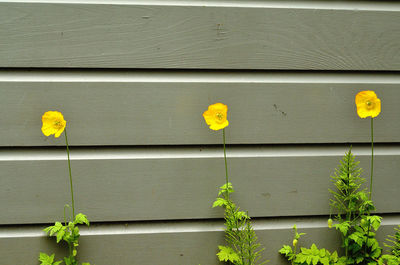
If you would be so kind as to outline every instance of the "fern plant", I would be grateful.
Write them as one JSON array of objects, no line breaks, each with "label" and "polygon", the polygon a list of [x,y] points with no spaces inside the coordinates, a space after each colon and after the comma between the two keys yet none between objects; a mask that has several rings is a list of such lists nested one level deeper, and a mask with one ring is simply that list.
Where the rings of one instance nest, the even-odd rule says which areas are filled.
[{"label": "fern plant", "polygon": [[264,264],[269,261],[265,261],[258,263],[261,257],[261,252],[265,249],[260,248],[260,244],[257,241],[257,237],[251,224],[251,220],[247,213],[241,210],[234,204],[229,195],[234,192],[232,184],[228,182],[221,187],[219,191],[219,196],[214,203],[213,207],[225,207],[225,236],[227,244],[226,246],[219,246],[219,251],[217,255],[220,261],[229,262],[235,265],[247,265]]},{"label": "fern plant", "polygon": [[381,217],[376,215],[370,215],[371,211],[375,210],[373,203],[368,197],[366,190],[361,188],[365,180],[360,176],[361,170],[358,166],[359,162],[355,161],[355,158],[350,149],[343,158],[331,179],[336,187],[336,191],[330,190],[334,198],[330,203],[332,210],[336,212],[335,219],[338,223],[334,227],[341,232],[342,240],[342,246],[345,252],[345,256],[341,258],[344,264],[360,264],[360,263],[372,265],[377,264],[382,251],[375,237],[375,231],[380,227]]},{"label": "fern plant", "polygon": [[389,244],[384,243],[386,244],[384,245],[390,248],[390,254],[384,255],[383,254],[381,258],[379,261],[379,265],[385,264],[390,265],[399,265],[400,263],[400,224],[395,230],[395,235],[389,235],[387,239],[387,241],[391,243]]}]

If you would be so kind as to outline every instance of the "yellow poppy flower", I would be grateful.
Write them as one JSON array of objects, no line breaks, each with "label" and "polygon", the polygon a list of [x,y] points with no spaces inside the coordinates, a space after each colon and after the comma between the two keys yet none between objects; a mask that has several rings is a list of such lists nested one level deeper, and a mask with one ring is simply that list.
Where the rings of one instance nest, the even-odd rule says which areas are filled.
[{"label": "yellow poppy flower", "polygon": [[66,125],[66,121],[65,121],[63,116],[61,112],[55,111],[48,111],[43,114],[42,119],[42,129],[41,127],[42,132],[45,136],[49,136],[53,134],[57,138],[61,135],[64,130]]},{"label": "yellow poppy flower", "polygon": [[377,98],[377,96],[374,91],[362,91],[357,94],[355,98],[355,102],[357,107],[357,113],[360,118],[372,117],[373,118],[379,115],[381,111],[381,102],[379,98]]},{"label": "yellow poppy flower", "polygon": [[203,112],[203,116],[210,129],[215,130],[219,130],[224,128],[228,126],[229,124],[228,120],[227,119],[227,113],[228,107],[225,105],[221,103],[216,103],[214,104],[209,106],[207,111]]}]

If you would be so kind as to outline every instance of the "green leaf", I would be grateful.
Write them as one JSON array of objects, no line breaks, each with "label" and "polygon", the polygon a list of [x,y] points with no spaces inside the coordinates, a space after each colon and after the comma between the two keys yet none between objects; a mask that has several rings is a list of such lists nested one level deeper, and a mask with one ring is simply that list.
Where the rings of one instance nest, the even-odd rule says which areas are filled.
[{"label": "green leaf", "polygon": [[86,216],[87,215],[85,215],[81,213],[80,213],[76,215],[74,223],[77,224],[83,224],[85,223],[88,227],[90,224]]},{"label": "green leaf", "polygon": [[235,213],[236,218],[239,220],[245,219],[249,219],[248,215],[243,211],[239,211]]},{"label": "green leaf", "polygon": [[227,205],[227,201],[223,198],[217,198],[215,202],[213,203],[212,208],[223,206],[226,206]]},{"label": "green leaf", "polygon": [[348,231],[350,227],[350,226],[349,222],[346,221],[335,225],[335,228],[341,232],[344,236],[346,236]]},{"label": "green leaf", "polygon": [[45,253],[40,253],[39,256],[39,261],[42,263],[39,265],[57,265],[61,263],[63,262],[61,261],[53,262],[54,260],[55,254],[53,254],[50,256],[49,256]]},{"label": "green leaf", "polygon": [[319,251],[315,244],[312,244],[311,249],[311,253],[314,257],[315,256],[319,254]]},{"label": "green leaf", "polygon": [[380,226],[382,217],[374,215],[375,216],[367,216],[367,221],[369,221],[371,225],[374,229],[376,232]]},{"label": "green leaf", "polygon": [[329,258],[328,257],[324,257],[319,260],[321,264],[322,263],[324,265],[329,265]]},{"label": "green leaf", "polygon": [[312,259],[312,263],[313,265],[317,265],[319,261],[319,257],[318,256],[314,256]]},{"label": "green leaf", "polygon": [[287,245],[283,245],[283,246],[279,251],[279,253],[284,255],[287,256],[288,256],[288,255],[293,253],[293,251],[291,247]]},{"label": "green leaf", "polygon": [[60,230],[57,234],[57,243],[59,243],[62,239],[65,233],[65,230]]},{"label": "green leaf", "polygon": [[220,261],[229,261],[233,263],[238,261],[240,260],[239,256],[232,248],[223,246],[218,246],[218,247],[220,250],[221,251],[217,253],[217,255]]},{"label": "green leaf", "polygon": [[43,265],[52,264],[52,263],[54,259],[55,254],[53,254],[50,256],[49,256],[45,253],[40,252],[39,256],[39,260]]},{"label": "green leaf", "polygon": [[360,246],[364,245],[363,244],[363,236],[361,235],[357,232],[356,232],[352,234],[347,238],[353,239],[352,240],[354,241]]},{"label": "green leaf", "polygon": [[234,190],[232,185],[229,181],[227,186],[225,183],[224,185],[220,187],[220,190],[218,194],[219,195],[225,194],[227,191],[228,193],[229,194],[234,192]]},{"label": "green leaf", "polygon": [[311,264],[313,257],[314,256],[308,256],[306,260],[307,264]]},{"label": "green leaf", "polygon": [[308,256],[301,253],[300,253],[296,255],[295,262],[297,263],[301,263],[299,264],[306,262]]},{"label": "green leaf", "polygon": [[320,249],[319,252],[319,256],[321,257],[325,257],[327,253],[325,249],[323,248],[324,249]]}]

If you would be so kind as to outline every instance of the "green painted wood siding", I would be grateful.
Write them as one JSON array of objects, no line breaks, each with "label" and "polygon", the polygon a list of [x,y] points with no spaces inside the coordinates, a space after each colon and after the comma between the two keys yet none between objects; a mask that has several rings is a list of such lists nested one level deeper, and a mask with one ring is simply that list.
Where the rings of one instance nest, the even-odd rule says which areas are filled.
[{"label": "green painted wood siding", "polygon": [[[363,176],[369,177],[370,149],[370,122],[356,116],[354,96],[360,90],[375,90],[382,101],[382,113],[375,121],[375,162],[374,199],[378,213],[383,215],[383,225],[377,236],[382,240],[400,221],[400,143],[400,30],[400,3],[393,1],[336,1],[170,0],[166,1],[148,0],[30,0],[0,1],[0,265],[38,264],[37,259],[39,251],[63,253],[52,238],[47,238],[41,229],[55,221],[62,220],[64,204],[69,202],[66,156],[63,139],[46,138],[41,132],[41,115],[48,110],[62,111],[68,123],[77,212],[85,212],[93,223],[89,229],[82,228],[79,259],[98,265],[221,265],[216,258],[217,246],[224,241],[222,209],[210,208],[219,188],[224,182],[224,171],[221,133],[209,130],[201,115],[210,103],[223,102],[229,106],[227,135],[230,178],[236,189],[233,199],[253,217],[256,231],[270,265],[288,264],[278,253],[280,246],[291,243],[293,223],[308,234],[299,243],[307,247],[313,242],[330,250],[339,249],[339,233],[327,228],[331,182],[329,177],[350,144],[364,169]],[[56,187],[61,183],[66,185],[60,190]]]}]

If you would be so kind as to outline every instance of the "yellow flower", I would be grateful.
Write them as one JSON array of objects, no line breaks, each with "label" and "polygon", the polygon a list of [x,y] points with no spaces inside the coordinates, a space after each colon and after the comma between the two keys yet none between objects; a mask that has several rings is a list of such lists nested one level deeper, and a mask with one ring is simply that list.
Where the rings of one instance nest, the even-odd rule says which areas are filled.
[{"label": "yellow flower", "polygon": [[227,119],[227,113],[228,107],[225,105],[221,103],[216,103],[214,104],[209,106],[207,111],[203,112],[203,116],[210,129],[215,130],[219,130],[224,128],[228,126],[229,124],[228,120]]},{"label": "yellow flower", "polygon": [[294,239],[292,245],[293,243],[294,248],[295,247],[297,246],[298,240],[296,239]]},{"label": "yellow flower", "polygon": [[381,102],[379,98],[377,98],[377,96],[374,91],[362,91],[357,94],[355,98],[355,102],[357,107],[357,113],[360,118],[372,117],[373,118],[377,116],[378,116],[381,111]]},{"label": "yellow flower", "polygon": [[49,136],[53,134],[57,138],[61,135],[64,130],[66,125],[66,121],[65,121],[63,116],[61,112],[55,111],[48,111],[43,114],[42,119],[42,129],[41,127],[42,132],[45,136]]}]

